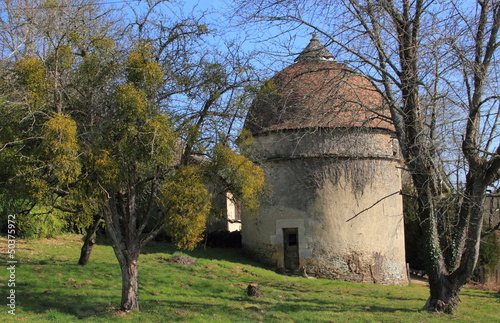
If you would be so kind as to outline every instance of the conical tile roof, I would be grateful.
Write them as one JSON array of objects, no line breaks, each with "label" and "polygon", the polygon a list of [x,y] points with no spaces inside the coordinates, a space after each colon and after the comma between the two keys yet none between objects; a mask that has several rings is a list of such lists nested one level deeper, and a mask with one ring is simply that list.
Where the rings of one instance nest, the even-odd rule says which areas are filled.
[{"label": "conical tile roof", "polygon": [[276,131],[313,128],[350,128],[355,127],[385,129],[394,132],[394,127],[390,120],[390,113],[381,96],[371,81],[365,76],[357,73],[343,64],[333,61],[333,56],[314,35],[309,44],[297,58],[296,62],[275,75],[272,79],[265,84],[254,100],[249,110],[244,126],[254,134]]},{"label": "conical tile roof", "polygon": [[334,59],[333,55],[326,48],[317,38],[316,34],[313,34],[312,38],[309,43],[306,47],[299,55],[294,61],[297,62],[302,60],[313,59],[319,59],[333,61]]}]

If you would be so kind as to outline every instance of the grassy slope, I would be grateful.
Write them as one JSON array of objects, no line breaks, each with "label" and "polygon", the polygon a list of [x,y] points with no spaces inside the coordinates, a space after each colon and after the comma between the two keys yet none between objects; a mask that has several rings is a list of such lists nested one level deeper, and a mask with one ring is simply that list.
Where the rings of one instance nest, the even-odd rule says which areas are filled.
[{"label": "grassy slope", "polygon": [[[462,292],[459,315],[453,316],[439,316],[420,311],[429,292],[425,286],[392,287],[283,276],[261,267],[239,255],[239,250],[201,249],[185,254],[196,258],[196,264],[192,266],[173,264],[165,260],[174,254],[181,254],[166,243],[150,243],[140,258],[140,313],[123,314],[114,309],[119,305],[121,292],[120,271],[111,246],[96,245],[90,263],[85,267],[76,265],[81,244],[79,235],[67,235],[55,239],[25,242],[19,241],[16,250],[19,263],[16,273],[16,316],[9,315],[7,306],[1,306],[0,321],[7,322],[25,321],[34,322],[120,322],[124,321],[161,322],[328,322],[434,322],[447,321],[478,322],[500,322],[500,294],[496,292],[467,289]],[[258,283],[263,293],[261,298],[252,298],[245,294],[248,283]],[[7,269],[0,271],[0,284],[3,298],[6,305],[8,274]],[[6,259],[6,239],[1,237],[0,242],[3,264]]]}]

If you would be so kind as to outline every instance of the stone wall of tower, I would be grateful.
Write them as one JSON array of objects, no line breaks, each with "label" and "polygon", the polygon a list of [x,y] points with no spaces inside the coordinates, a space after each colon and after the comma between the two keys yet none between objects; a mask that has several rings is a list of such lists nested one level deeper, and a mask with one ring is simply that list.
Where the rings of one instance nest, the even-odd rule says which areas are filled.
[{"label": "stone wall of tower", "polygon": [[284,253],[285,247],[284,230],[292,228],[297,230],[299,265],[301,273],[319,277],[385,284],[407,284],[407,277],[405,261],[402,198],[398,193],[401,189],[400,166],[397,143],[389,131],[357,128],[346,129],[335,128],[331,129],[297,130],[255,135],[254,159],[261,162],[272,192],[262,203],[259,213],[255,216],[244,216],[242,232],[244,248],[261,261],[279,269],[285,267]]}]

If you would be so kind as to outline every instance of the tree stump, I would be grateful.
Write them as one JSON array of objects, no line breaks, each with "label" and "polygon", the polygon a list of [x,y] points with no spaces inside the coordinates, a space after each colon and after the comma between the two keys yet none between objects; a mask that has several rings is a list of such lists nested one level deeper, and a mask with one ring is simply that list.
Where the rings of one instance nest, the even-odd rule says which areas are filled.
[{"label": "tree stump", "polygon": [[262,292],[261,292],[259,287],[258,284],[249,284],[247,288],[247,295],[249,296],[258,297],[262,296]]}]

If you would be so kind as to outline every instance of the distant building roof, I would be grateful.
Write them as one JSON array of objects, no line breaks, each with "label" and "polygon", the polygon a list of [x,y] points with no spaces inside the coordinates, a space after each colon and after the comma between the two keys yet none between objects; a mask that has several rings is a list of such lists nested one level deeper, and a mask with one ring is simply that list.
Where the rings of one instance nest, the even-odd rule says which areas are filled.
[{"label": "distant building roof", "polygon": [[263,132],[321,127],[332,128],[343,127],[348,128],[353,127],[376,128],[394,131],[394,127],[390,121],[390,114],[381,96],[368,78],[354,71],[343,64],[335,62],[332,55],[314,35],[309,44],[295,60],[296,62],[278,73],[264,85],[252,104],[248,113],[245,127],[255,134]]}]

